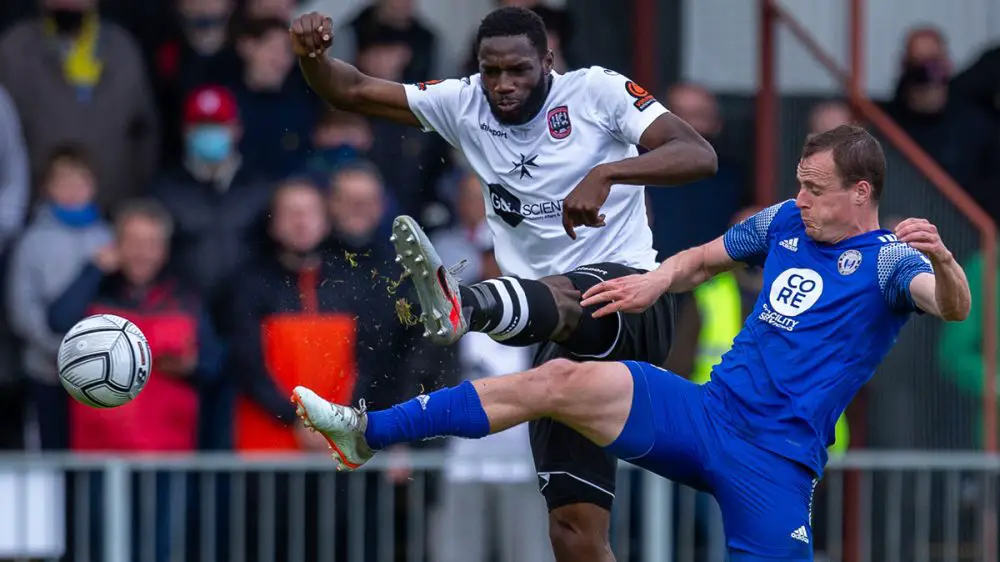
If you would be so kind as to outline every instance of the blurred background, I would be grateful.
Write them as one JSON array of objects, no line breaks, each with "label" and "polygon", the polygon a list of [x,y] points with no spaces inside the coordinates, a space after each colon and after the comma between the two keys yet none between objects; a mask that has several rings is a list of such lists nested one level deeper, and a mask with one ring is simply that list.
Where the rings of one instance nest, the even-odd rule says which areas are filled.
[{"label": "blurred background", "polygon": [[[481,441],[436,440],[389,452],[360,474],[335,474],[324,443],[295,425],[288,389],[305,383],[344,404],[364,398],[375,409],[444,385],[518,370],[530,362],[530,350],[505,348],[475,333],[451,349],[429,347],[405,321],[408,295],[388,244],[387,225],[400,212],[420,217],[448,262],[469,261],[461,275],[467,283],[497,275],[480,187],[460,156],[437,136],[325,108],[301,78],[287,39],[287,24],[300,12],[318,10],[337,22],[333,53],[376,77],[405,82],[474,74],[472,43],[479,19],[498,5],[530,6],[546,21],[559,73],[598,64],[627,73],[714,144],[721,162],[716,177],[674,189],[648,188],[649,216],[661,258],[714,237],[740,216],[796,193],[794,169],[805,136],[848,122],[865,125],[882,140],[890,165],[881,223],[888,228],[909,215],[932,219],[969,274],[975,306],[968,322],[948,325],[923,317],[911,321],[882,367],[842,418],[827,475],[817,488],[812,519],[818,561],[997,561],[996,221],[1000,200],[1000,1],[576,0],[554,1],[436,0],[3,0],[0,11],[0,560],[137,561],[548,561],[547,523],[523,428]],[[612,541],[619,561],[725,561],[723,532],[713,499],[621,465]],[[102,311],[128,316],[145,331],[156,359],[152,380],[135,402],[113,410],[93,410],[70,401],[57,379],[54,356],[63,333],[85,316]],[[727,347],[760,288],[760,277],[749,271],[717,279],[681,297],[678,338],[667,367],[701,382]]]}]

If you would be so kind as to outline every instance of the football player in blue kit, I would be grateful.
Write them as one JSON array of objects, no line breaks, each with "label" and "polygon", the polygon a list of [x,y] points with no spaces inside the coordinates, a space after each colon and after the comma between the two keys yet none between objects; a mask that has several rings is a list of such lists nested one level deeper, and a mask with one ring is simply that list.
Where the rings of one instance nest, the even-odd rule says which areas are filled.
[{"label": "football player in blue kit", "polygon": [[355,469],[388,445],[448,435],[475,439],[543,416],[557,419],[624,460],[681,483],[713,493],[721,509],[732,562],[775,560],[812,561],[811,505],[813,492],[826,464],[826,448],[833,443],[836,420],[888,352],[911,313],[927,313],[948,321],[964,321],[971,307],[967,278],[931,223],[921,219],[903,220],[893,232],[878,227],[878,204],[885,176],[885,157],[877,140],[861,127],[843,126],[807,139],[797,171],[800,189],[796,199],[773,205],[735,226],[716,240],[673,256],[652,272],[602,282],[584,294],[584,307],[599,307],[595,315],[641,312],[665,292],[683,292],[740,263],[763,265],[764,286],[751,315],[707,383],[702,386],[651,364],[639,362],[575,362],[559,358],[525,372],[470,382],[424,395],[385,410],[373,411],[331,404],[301,386],[294,391],[300,417],[328,438],[341,468]]}]

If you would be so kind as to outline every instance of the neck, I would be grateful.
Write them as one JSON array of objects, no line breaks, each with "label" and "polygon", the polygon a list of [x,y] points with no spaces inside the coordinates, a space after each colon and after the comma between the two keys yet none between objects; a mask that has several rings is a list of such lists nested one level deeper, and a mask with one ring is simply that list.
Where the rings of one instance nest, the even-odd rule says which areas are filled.
[{"label": "neck", "polygon": [[305,253],[285,250],[279,257],[280,263],[285,267],[293,271],[300,272],[317,267],[320,263],[319,257],[313,253]]},{"label": "neck", "polygon": [[871,213],[866,213],[848,227],[841,236],[830,242],[834,244],[853,237],[880,229],[877,210],[873,210]]}]

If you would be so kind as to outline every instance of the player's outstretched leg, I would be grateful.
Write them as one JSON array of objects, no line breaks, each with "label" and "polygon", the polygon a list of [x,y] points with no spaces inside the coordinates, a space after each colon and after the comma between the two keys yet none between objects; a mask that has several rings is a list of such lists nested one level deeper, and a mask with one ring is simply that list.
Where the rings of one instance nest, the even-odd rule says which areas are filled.
[{"label": "player's outstretched leg", "polygon": [[467,382],[417,397],[386,410],[367,412],[363,406],[358,409],[329,402],[305,387],[295,387],[292,398],[299,415],[308,427],[322,433],[329,442],[340,470],[354,470],[368,461],[377,451],[397,443],[410,443],[434,437],[452,436],[478,438],[505,430],[525,422],[543,417],[553,418],[569,426],[600,446],[608,446],[621,434],[631,410],[633,379],[629,367],[623,363],[575,362],[557,359],[525,372]]},{"label": "player's outstretched leg", "polygon": [[[529,280],[505,276],[466,286],[461,285],[453,273],[444,265],[430,241],[413,217],[399,216],[394,220],[391,240],[395,247],[398,261],[409,275],[417,291],[425,337],[440,345],[452,344],[470,330],[485,333],[505,345],[524,346],[550,340],[561,341],[580,323],[579,291],[567,277],[556,276],[540,280]],[[608,329],[612,339],[614,330]],[[601,339],[609,339],[602,332]],[[590,342],[581,342],[582,348]]]}]

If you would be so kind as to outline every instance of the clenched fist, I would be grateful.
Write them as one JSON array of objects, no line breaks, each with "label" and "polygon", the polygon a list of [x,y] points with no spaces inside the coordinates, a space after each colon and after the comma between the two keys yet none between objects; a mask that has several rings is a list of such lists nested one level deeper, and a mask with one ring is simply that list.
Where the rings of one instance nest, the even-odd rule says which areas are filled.
[{"label": "clenched fist", "polygon": [[921,252],[933,262],[942,263],[952,259],[952,254],[943,242],[938,232],[937,227],[925,219],[919,218],[909,218],[900,222],[895,229],[895,233],[898,239]]},{"label": "clenched fist", "polygon": [[307,57],[314,58],[322,56],[332,44],[333,36],[333,23],[331,18],[312,11],[295,19],[292,23],[290,29],[290,34],[293,50],[298,57]]}]

